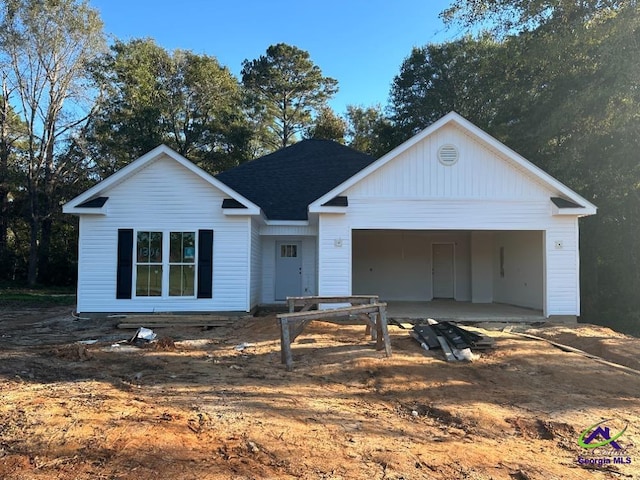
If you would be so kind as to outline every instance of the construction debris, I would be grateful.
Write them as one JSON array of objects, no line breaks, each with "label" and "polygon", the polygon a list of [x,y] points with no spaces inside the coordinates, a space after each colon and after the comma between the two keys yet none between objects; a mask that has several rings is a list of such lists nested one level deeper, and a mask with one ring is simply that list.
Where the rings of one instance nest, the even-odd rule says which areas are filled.
[{"label": "construction debris", "polygon": [[139,327],[133,337],[131,338],[130,343],[136,342],[134,341],[139,340],[143,340],[149,342],[155,339],[157,335],[150,329],[143,327]]},{"label": "construction debris", "polygon": [[448,321],[439,322],[432,319],[427,319],[427,323],[415,325],[409,334],[426,350],[442,349],[447,361],[471,361],[476,360],[479,356],[473,353],[471,349],[478,350],[493,348],[494,340],[490,337],[466,330]]}]

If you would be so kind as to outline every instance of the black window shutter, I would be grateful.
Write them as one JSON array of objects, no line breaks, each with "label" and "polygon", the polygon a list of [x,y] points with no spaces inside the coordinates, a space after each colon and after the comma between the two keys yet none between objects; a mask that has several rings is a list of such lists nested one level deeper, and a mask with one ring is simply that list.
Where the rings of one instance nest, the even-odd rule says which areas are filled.
[{"label": "black window shutter", "polygon": [[133,229],[118,229],[118,236],[117,261],[117,276],[116,299],[132,299],[132,279],[133,257]]},{"label": "black window shutter", "polygon": [[213,230],[199,230],[198,235],[198,279],[197,298],[212,298],[212,285],[213,263]]}]

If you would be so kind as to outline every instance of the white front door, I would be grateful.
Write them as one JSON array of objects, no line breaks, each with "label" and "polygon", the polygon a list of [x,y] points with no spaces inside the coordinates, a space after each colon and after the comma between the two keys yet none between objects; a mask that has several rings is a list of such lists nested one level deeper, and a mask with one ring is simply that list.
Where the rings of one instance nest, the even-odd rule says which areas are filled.
[{"label": "white front door", "polygon": [[301,242],[276,242],[276,264],[275,287],[275,300],[285,300],[287,296],[300,296],[302,293],[302,267]]},{"label": "white front door", "polygon": [[432,246],[432,280],[433,298],[446,299],[450,299],[454,298],[454,283],[455,279],[454,268],[454,243],[444,243],[438,244],[434,243]]}]

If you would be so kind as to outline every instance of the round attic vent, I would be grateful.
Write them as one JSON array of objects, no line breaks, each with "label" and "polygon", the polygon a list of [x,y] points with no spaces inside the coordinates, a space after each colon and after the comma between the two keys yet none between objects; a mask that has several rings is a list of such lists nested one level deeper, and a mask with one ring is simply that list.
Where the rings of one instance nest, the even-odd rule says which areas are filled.
[{"label": "round attic vent", "polygon": [[459,159],[459,154],[457,148],[453,145],[448,144],[440,146],[438,150],[438,158],[441,164],[448,166],[454,165]]}]

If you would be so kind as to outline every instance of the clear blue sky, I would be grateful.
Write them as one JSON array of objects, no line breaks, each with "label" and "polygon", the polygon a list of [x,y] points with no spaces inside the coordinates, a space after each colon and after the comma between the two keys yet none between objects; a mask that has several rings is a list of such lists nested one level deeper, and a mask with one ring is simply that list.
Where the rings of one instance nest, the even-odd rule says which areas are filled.
[{"label": "clear blue sky", "polygon": [[455,37],[454,28],[447,30],[437,15],[450,4],[451,0],[325,0],[312,2],[303,0],[181,0],[90,0],[90,4],[100,12],[107,34],[122,40],[149,37],[168,50],[183,49],[214,56],[238,77],[243,59],[253,60],[266,52],[267,46],[283,42],[308,51],[313,62],[321,68],[324,74],[339,80],[339,92],[331,103],[336,113],[343,114],[348,104],[368,106],[375,104],[387,105],[391,81],[398,72],[403,59],[409,55],[412,47],[449,40]]}]

